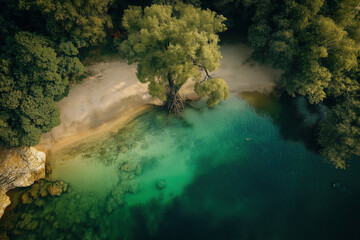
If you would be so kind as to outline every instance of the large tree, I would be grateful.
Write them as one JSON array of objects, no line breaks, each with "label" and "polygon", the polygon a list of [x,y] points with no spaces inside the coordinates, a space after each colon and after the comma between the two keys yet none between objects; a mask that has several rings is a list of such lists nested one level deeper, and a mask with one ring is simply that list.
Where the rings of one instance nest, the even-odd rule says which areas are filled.
[{"label": "large tree", "polygon": [[[123,26],[127,32],[127,39],[121,44],[121,49],[129,63],[138,63],[137,68],[137,76],[141,83],[149,83],[148,87],[150,95],[162,99],[169,113],[179,114],[183,110],[184,106],[183,99],[179,93],[180,88],[191,78],[195,81],[195,92],[201,96],[209,96],[207,104],[214,107],[221,99],[226,99],[229,95],[227,86],[223,78],[217,77],[211,77],[209,73],[217,68],[221,58],[218,33],[224,31],[226,28],[224,24],[225,18],[209,10],[202,10],[191,5],[179,4],[174,6],[168,5],[153,5],[144,9],[134,6],[125,11],[123,18]],[[205,77],[201,78],[201,71],[205,71]]]},{"label": "large tree", "polygon": [[112,0],[101,1],[97,0],[84,1],[80,0],[66,0],[62,1],[48,0],[0,0],[1,5],[0,16],[0,144],[8,146],[32,146],[38,143],[43,133],[47,132],[60,123],[59,113],[55,103],[66,96],[70,87],[69,82],[84,73],[84,67],[78,57],[80,48],[93,46],[100,43],[104,39],[106,27],[111,27],[110,17],[107,13],[108,7]]},{"label": "large tree", "polygon": [[99,44],[106,36],[104,29],[113,27],[112,26],[111,18],[107,13],[109,7],[113,0],[64,0],[60,1],[56,0],[18,0],[20,9],[25,10],[37,15],[41,12],[41,16],[35,16],[44,19],[44,23],[39,23],[39,25],[45,24],[46,32],[50,35],[51,39],[57,42],[67,41],[71,41],[77,48],[93,46]]},{"label": "large tree", "polygon": [[9,146],[18,146],[22,145],[29,146],[35,145],[39,140],[42,133],[49,131],[53,127],[59,124],[59,113],[54,101],[64,93],[67,85],[67,78],[61,78],[59,71],[59,61],[54,50],[50,45],[51,41],[42,36],[27,32],[18,32],[14,38],[8,38],[8,44],[4,46],[4,51],[1,52],[0,57],[1,64],[0,71],[0,141]]}]

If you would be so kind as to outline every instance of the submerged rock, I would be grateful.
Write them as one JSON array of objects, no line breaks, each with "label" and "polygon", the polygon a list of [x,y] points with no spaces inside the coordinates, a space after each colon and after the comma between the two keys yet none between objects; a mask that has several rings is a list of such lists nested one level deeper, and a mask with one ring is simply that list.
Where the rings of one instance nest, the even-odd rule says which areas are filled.
[{"label": "submerged rock", "polygon": [[18,187],[24,187],[32,185],[36,180],[40,179],[45,177],[45,162],[46,156],[44,152],[39,151],[32,147],[19,147],[21,148],[7,149],[0,149],[0,217],[2,216],[6,207],[10,204],[10,200],[8,198],[5,194],[8,190]]},{"label": "submerged rock", "polygon": [[120,147],[119,148],[120,152],[124,153],[128,151],[128,148],[126,146],[122,146]]},{"label": "submerged rock", "polygon": [[139,164],[136,169],[135,172],[136,175],[141,175],[142,171],[142,166]]},{"label": "submerged rock", "polygon": [[43,198],[49,196],[59,196],[68,190],[68,184],[61,181],[55,182],[43,180],[41,180],[36,183],[32,185],[29,189],[22,194],[21,199],[22,204],[29,204],[37,201],[38,198]]},{"label": "submerged rock", "polygon": [[2,194],[1,196],[0,194],[0,218],[3,215],[4,211],[5,208],[9,205],[10,205],[11,202],[10,199],[6,194]]},{"label": "submerged rock", "polygon": [[[112,212],[116,209],[117,209],[118,205],[117,201],[116,203],[115,200],[112,198],[111,198],[107,201],[106,205],[106,209],[105,207],[107,213],[111,213]],[[123,199],[122,201],[120,207],[123,203]]]},{"label": "submerged rock", "polygon": [[67,191],[68,187],[68,185],[67,184],[60,181],[61,182],[56,182],[51,184],[48,189],[49,194],[52,196],[60,196],[62,193]]},{"label": "submerged rock", "polygon": [[45,188],[41,188],[39,192],[39,193],[41,197],[45,197],[48,196],[48,193],[46,188],[44,187]]},{"label": "submerged rock", "polygon": [[132,181],[127,181],[127,182],[123,184],[123,187],[127,193],[134,194],[136,194],[140,189],[138,183],[134,180],[130,180]]},{"label": "submerged rock", "polygon": [[29,204],[33,202],[33,200],[30,196],[28,192],[26,192],[22,194],[21,199],[22,204]]},{"label": "submerged rock", "polygon": [[111,198],[109,199],[113,199],[115,203],[119,206],[122,206],[124,203],[125,192],[122,188],[118,187],[120,188],[114,188],[111,193]]},{"label": "submerged rock", "polygon": [[163,179],[159,179],[161,180],[156,181],[156,187],[158,190],[162,190],[162,189],[166,188],[166,181]]},{"label": "submerged rock", "polygon": [[38,227],[39,223],[39,221],[38,220],[34,220],[32,215],[27,213],[25,213],[21,215],[21,219],[23,219],[17,223],[16,228],[22,230],[34,230]]},{"label": "submerged rock", "polygon": [[121,171],[129,173],[131,172],[135,172],[138,168],[139,164],[135,162],[127,162],[123,164],[120,168]]},{"label": "submerged rock", "polygon": [[45,167],[45,173],[47,174],[51,174],[52,173],[52,169],[50,165],[48,164],[46,164]]}]

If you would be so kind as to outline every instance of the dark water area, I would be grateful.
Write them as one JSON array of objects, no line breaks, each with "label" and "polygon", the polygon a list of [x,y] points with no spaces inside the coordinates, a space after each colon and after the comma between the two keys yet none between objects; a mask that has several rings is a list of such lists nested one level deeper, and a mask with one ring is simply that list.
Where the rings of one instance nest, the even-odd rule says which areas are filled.
[{"label": "dark water area", "polygon": [[[136,239],[277,239],[359,239],[360,233],[358,226],[359,207],[358,203],[359,195],[356,184],[351,184],[351,178],[356,178],[357,172],[349,171],[347,176],[341,176],[334,170],[326,176],[314,176],[313,168],[323,168],[318,164],[311,164],[297,172],[289,170],[284,164],[280,164],[276,167],[253,164],[250,160],[243,167],[236,164],[220,166],[198,177],[192,184],[187,187],[182,195],[176,198],[166,207],[158,206],[154,203],[143,206],[137,206],[132,209],[132,214],[137,217],[137,221],[132,228]],[[154,208],[162,213],[156,231],[152,234],[145,223]],[[344,187],[339,189],[332,187],[334,178]],[[282,175],[282,171],[288,173]]]},{"label": "dark water area", "polygon": [[[125,128],[98,142],[84,146],[75,146],[66,154],[51,157],[50,161],[53,167],[52,178],[69,182],[71,190],[59,197],[42,199],[43,204],[20,204],[7,214],[0,225],[0,230],[6,230],[10,239],[236,239],[252,240],[325,239],[360,239],[359,218],[360,186],[359,161],[353,161],[348,170],[339,170],[323,162],[317,152],[309,150],[301,139],[288,137],[295,131],[291,126],[301,123],[282,124],[284,110],[278,100],[268,101],[267,96],[243,95],[249,103],[235,96],[220,104],[214,109],[208,109],[203,102],[197,102],[200,111],[189,109],[184,112],[184,119],[171,119],[166,127],[161,127],[166,117],[162,112],[154,110],[139,117]],[[310,125],[316,122],[316,116],[312,116],[311,111],[302,116]],[[28,222],[37,222],[36,228],[26,228],[25,218],[32,218]]]},{"label": "dark water area", "polygon": [[255,92],[245,92],[241,94],[241,97],[247,101],[259,115],[263,114],[268,115],[279,129],[280,134],[284,140],[294,141],[303,143],[308,150],[318,154],[321,149],[321,147],[318,142],[318,138],[317,127],[326,105],[313,105],[308,103],[305,97],[300,97],[294,98],[288,95],[281,90],[276,90],[267,94]]}]

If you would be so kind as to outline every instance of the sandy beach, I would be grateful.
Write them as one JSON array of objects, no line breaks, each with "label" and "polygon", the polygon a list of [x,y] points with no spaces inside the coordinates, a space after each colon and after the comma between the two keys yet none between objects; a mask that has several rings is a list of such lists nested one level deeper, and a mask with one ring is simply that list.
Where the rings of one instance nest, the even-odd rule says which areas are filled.
[{"label": "sandy beach", "polygon": [[[115,129],[119,129],[132,119],[148,109],[153,105],[160,105],[161,101],[152,98],[148,93],[146,84],[141,84],[136,77],[136,65],[128,65],[125,60],[114,60],[116,61],[98,63],[87,68],[93,74],[82,82],[72,87],[67,97],[57,103],[60,111],[61,124],[48,133],[44,134],[40,144],[35,147],[41,150],[54,152],[72,144],[97,138]],[[225,45],[221,46],[221,50],[223,57],[220,63],[220,67],[212,73],[215,76],[220,76],[225,79],[229,87],[230,93],[237,93],[253,91],[264,92],[270,92],[274,86],[281,73],[279,70],[275,70],[269,66],[263,65],[249,60],[251,49],[246,45]],[[181,94],[189,98],[194,98],[193,85],[193,81],[189,81],[181,88]]]}]

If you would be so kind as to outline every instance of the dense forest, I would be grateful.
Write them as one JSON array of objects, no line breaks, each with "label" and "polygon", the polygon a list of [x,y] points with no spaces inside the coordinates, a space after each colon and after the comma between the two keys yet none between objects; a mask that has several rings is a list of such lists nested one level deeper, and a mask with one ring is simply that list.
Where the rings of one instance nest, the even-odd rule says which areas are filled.
[{"label": "dense forest", "polygon": [[[227,17],[226,25],[229,32],[255,49],[252,56],[255,60],[271,64],[275,67],[284,70],[278,86],[287,94],[293,96],[304,95],[311,104],[320,104],[324,106],[316,128],[318,140],[322,147],[321,152],[325,160],[329,161],[339,168],[346,168],[351,158],[360,155],[360,117],[359,80],[360,20],[358,0],[190,0],[182,2],[204,9],[208,8]],[[152,4],[162,4],[177,5],[180,1],[172,0],[136,1],[114,0],[67,0],[63,1],[49,0],[0,0],[2,8],[0,10],[0,62],[0,141],[5,146],[32,146],[39,142],[41,135],[59,124],[59,113],[55,103],[67,95],[72,83],[81,78],[84,72],[82,57],[89,50],[96,47],[106,48],[110,51],[118,51],[120,43],[126,38],[126,29],[130,35],[132,30],[124,28],[121,24],[125,9],[130,5],[148,6]],[[153,86],[154,96],[159,95],[159,86]],[[111,37],[114,32],[119,32],[123,37]],[[222,98],[226,97],[224,92]]]}]

